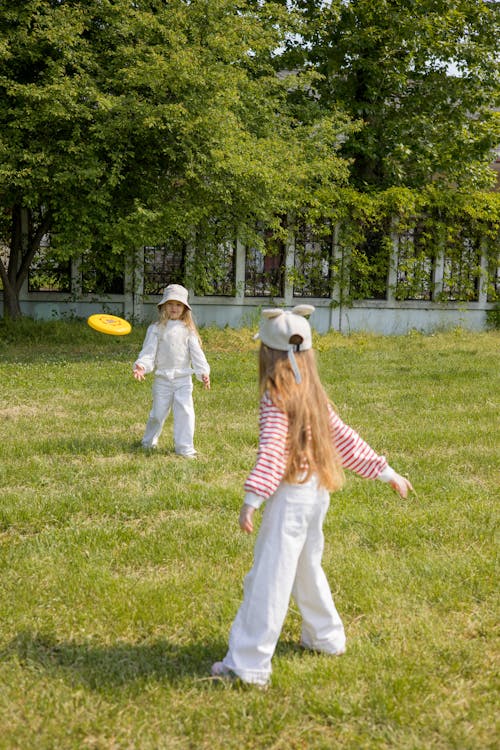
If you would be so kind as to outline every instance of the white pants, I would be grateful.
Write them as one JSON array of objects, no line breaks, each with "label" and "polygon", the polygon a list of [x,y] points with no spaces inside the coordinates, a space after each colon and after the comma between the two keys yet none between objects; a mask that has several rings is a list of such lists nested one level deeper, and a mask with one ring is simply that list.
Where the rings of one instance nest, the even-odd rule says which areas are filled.
[{"label": "white pants", "polygon": [[228,652],[222,662],[244,681],[266,685],[271,673],[271,662],[287,611],[291,594],[295,600],[302,616],[302,644],[309,648],[331,654],[341,653],[345,648],[344,627],[335,607],[326,577],[321,565],[324,542],[322,526],[329,504],[329,492],[317,488],[316,479],[302,485],[289,485],[282,483],[274,495],[267,501],[254,553],[254,564],[244,581],[244,598],[231,629]]},{"label": "white pants", "polygon": [[193,443],[194,438],[195,420],[194,406],[192,397],[193,387],[191,375],[170,379],[157,375],[154,380],[152,389],[153,395],[153,404],[142,440],[142,446],[147,447],[155,447],[162,431],[164,423],[171,410],[173,411],[173,423],[174,447],[177,454],[188,456],[196,454]]}]

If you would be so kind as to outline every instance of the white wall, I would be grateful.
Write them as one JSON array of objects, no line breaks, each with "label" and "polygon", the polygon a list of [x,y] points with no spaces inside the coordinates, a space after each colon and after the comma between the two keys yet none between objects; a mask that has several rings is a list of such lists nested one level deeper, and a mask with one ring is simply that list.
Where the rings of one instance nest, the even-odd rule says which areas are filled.
[{"label": "white wall", "polygon": [[[345,334],[364,331],[387,335],[402,335],[414,329],[428,334],[434,331],[459,327],[477,331],[484,330],[486,323],[486,312],[494,306],[490,304],[469,303],[468,305],[428,303],[405,303],[363,302],[351,307],[344,307],[340,316],[338,308],[332,308],[323,300],[316,300],[295,298],[291,305],[303,302],[313,304],[316,308],[311,320],[314,329],[323,334],[332,328]],[[69,302],[44,295],[36,300],[22,300],[21,305],[23,314],[36,319],[48,319],[74,317],[85,318],[94,313],[105,311],[135,321],[148,323],[156,320],[157,310],[155,301],[142,304],[141,313],[134,316],[125,310],[124,300],[109,299],[101,304],[97,302]],[[194,316],[199,326],[232,327],[255,327],[261,308],[285,304],[284,300],[248,299],[240,304],[211,298],[207,300],[191,297]],[[0,296],[0,310],[3,315],[2,304]]]}]

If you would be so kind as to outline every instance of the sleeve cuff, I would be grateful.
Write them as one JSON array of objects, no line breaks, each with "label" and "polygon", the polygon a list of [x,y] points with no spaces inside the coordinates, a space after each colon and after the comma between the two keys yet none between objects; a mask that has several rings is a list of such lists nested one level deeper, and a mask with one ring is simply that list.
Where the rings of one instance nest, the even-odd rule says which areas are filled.
[{"label": "sleeve cuff", "polygon": [[246,492],[244,499],[244,504],[248,505],[257,509],[265,502],[265,498],[254,493],[250,492]]},{"label": "sleeve cuff", "polygon": [[394,480],[396,473],[388,464],[381,472],[378,476],[377,479],[385,483],[388,483]]}]

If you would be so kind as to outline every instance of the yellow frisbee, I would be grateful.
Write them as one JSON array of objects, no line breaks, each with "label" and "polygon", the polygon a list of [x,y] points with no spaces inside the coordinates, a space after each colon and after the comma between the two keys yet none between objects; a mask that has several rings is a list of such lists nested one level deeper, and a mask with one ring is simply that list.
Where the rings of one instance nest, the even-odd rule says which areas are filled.
[{"label": "yellow frisbee", "polygon": [[118,336],[129,334],[131,330],[131,326],[129,322],[120,317],[108,314],[92,314],[87,320],[88,325],[92,328],[100,332]]}]

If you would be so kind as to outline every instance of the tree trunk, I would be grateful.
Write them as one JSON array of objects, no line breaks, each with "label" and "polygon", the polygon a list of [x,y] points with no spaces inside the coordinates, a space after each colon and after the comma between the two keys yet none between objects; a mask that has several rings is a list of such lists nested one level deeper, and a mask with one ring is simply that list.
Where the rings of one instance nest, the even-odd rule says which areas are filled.
[{"label": "tree trunk", "polygon": [[3,289],[3,312],[4,318],[8,318],[14,320],[20,318],[22,315],[19,299],[19,295],[16,289],[9,283],[5,284],[4,280]]},{"label": "tree trunk", "polygon": [[[49,214],[46,212],[37,223],[33,221],[32,211],[17,204],[12,207],[12,215],[9,258],[7,268],[0,257],[0,275],[3,285],[3,315],[14,320],[22,316],[19,298],[21,287],[27,277],[33,259],[39,249],[41,240],[48,230],[49,226]],[[23,226],[23,217],[25,221]]]}]

